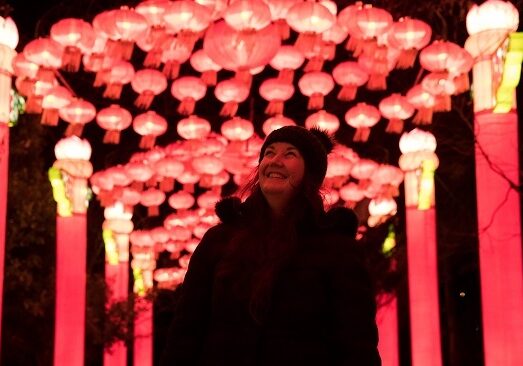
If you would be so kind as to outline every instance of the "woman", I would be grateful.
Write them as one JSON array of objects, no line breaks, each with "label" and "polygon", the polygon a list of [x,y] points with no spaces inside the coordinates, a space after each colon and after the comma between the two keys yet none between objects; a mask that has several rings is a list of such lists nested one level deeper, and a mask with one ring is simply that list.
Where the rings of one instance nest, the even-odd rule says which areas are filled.
[{"label": "woman", "polygon": [[376,307],[373,290],[367,273],[354,247],[354,236],[357,224],[351,210],[341,209],[325,213],[320,192],[327,167],[327,155],[333,147],[330,137],[320,131],[291,126],[272,131],[262,146],[257,174],[248,187],[249,195],[243,203],[237,198],[227,198],[215,207],[222,223],[207,232],[193,255],[181,291],[170,334],[161,364],[178,366],[193,365],[328,366],[332,365],[371,366],[382,364],[377,351]]}]

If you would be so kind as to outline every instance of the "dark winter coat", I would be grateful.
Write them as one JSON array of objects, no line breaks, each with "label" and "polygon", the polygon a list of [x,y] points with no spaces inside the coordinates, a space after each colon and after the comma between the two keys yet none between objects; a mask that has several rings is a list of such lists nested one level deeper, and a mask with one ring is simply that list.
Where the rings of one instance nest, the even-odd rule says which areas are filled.
[{"label": "dark winter coat", "polygon": [[325,227],[303,230],[299,237],[300,247],[285,264],[274,281],[270,311],[262,323],[254,321],[248,310],[248,296],[241,291],[241,284],[249,279],[249,271],[241,278],[222,278],[216,275],[216,269],[223,257],[231,238],[242,223],[241,217],[236,213],[217,209],[223,223],[207,231],[193,255],[182,288],[182,292],[161,364],[177,366],[223,365],[228,366],[338,366],[376,366],[381,364],[377,349],[378,336],[375,321],[376,304],[368,275],[354,248],[353,234],[354,222],[345,222],[351,219],[351,215],[339,210],[331,217],[327,216],[329,224]]}]

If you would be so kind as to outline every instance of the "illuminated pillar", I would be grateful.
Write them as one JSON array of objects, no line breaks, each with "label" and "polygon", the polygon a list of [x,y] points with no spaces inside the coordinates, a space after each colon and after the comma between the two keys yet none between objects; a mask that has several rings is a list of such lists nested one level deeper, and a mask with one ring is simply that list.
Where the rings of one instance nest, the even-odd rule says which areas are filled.
[{"label": "illuminated pillar", "polygon": [[412,363],[413,366],[442,366],[440,327],[437,262],[437,251],[434,188],[434,172],[439,162],[434,152],[436,147],[436,141],[433,135],[416,128],[408,133],[404,133],[400,139],[400,149],[402,153],[399,162],[400,167],[405,173],[404,187],[405,191],[407,246],[408,276]]},{"label": "illuminated pillar", "polygon": [[398,330],[397,305],[397,299],[395,295],[390,295],[388,299],[383,299],[383,303],[379,308],[376,316],[377,326],[378,324],[379,338],[378,348],[383,366],[399,366],[399,353]]},{"label": "illuminated pillar", "polygon": [[523,34],[514,32],[518,29],[519,13],[511,2],[487,1],[479,6],[473,6],[467,15],[467,29],[470,35],[465,47],[477,61],[473,68],[473,79],[476,147],[475,151],[476,165],[477,209],[478,219],[482,317],[485,366],[512,366],[523,365],[523,277],[519,179],[520,169],[518,161],[518,122],[515,89],[519,82],[523,55]]},{"label": "illuminated pillar", "polygon": [[53,189],[53,196],[57,203],[56,278],[55,334],[54,347],[54,365],[59,366],[67,365],[74,366],[84,365],[85,315],[86,277],[86,250],[87,246],[86,219],[86,214],[88,203],[88,195],[87,180],[92,174],[92,166],[89,161],[91,153],[91,148],[88,142],[77,137],[74,136],[60,140],[55,147],[55,153],[57,160],[49,171],[49,176]]},{"label": "illuminated pillar", "polygon": [[7,196],[8,178],[9,142],[9,129],[8,125],[11,106],[10,94],[11,88],[12,61],[16,54],[14,50],[18,43],[18,32],[15,24],[11,18],[5,18],[0,17],[0,344],[1,342],[2,310],[2,298],[3,290],[6,230]]}]

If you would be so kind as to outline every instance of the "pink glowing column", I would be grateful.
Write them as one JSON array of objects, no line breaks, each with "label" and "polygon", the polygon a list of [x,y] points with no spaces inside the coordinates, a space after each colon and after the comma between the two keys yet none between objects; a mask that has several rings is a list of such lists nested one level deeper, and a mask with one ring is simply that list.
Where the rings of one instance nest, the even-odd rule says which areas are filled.
[{"label": "pink glowing column", "polygon": [[18,33],[16,25],[11,18],[6,18],[0,17],[0,334],[2,323],[2,303],[4,271],[4,264],[6,229],[7,196],[8,178],[9,142],[9,127],[8,127],[11,104],[10,94],[11,88],[12,61],[16,53],[14,50],[18,43]]},{"label": "pink glowing column", "polygon": [[139,366],[152,366],[153,362],[153,306],[150,300],[137,296],[136,299],[135,309],[137,314],[134,323],[134,365]]},{"label": "pink glowing column", "polygon": [[399,355],[398,332],[397,307],[397,299],[395,295],[390,295],[390,299],[385,299],[385,303],[379,309],[376,317],[379,333],[379,340],[378,349],[384,366],[399,366]]},{"label": "pink glowing column", "polygon": [[438,165],[438,160],[434,152],[436,148],[436,141],[433,135],[416,128],[408,133],[404,133],[400,140],[400,149],[403,154],[400,158],[399,165],[405,172],[405,179],[404,183],[405,191],[407,246],[411,340],[412,366],[442,366],[440,331],[437,262],[437,252],[434,191],[434,172]]},{"label": "pink glowing column", "polygon": [[485,112],[476,114],[475,126],[477,142],[476,157],[476,176],[480,266],[485,366],[505,365],[510,366],[523,365],[523,278],[520,209],[520,194],[509,182],[519,186],[518,147],[518,122],[516,113],[500,114]]}]

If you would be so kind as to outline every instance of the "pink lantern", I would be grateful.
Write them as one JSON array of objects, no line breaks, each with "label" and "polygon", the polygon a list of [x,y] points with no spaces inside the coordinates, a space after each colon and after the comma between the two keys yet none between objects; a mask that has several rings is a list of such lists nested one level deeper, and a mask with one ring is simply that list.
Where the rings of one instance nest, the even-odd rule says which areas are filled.
[{"label": "pink lantern", "polygon": [[211,18],[212,14],[208,8],[193,1],[179,0],[170,3],[166,10],[164,17],[167,29],[171,33],[175,33],[182,44],[191,52],[201,32],[208,28],[212,20]]},{"label": "pink lantern", "polygon": [[36,63],[29,61],[25,56],[23,52],[17,54],[13,59],[12,63],[14,74],[19,77],[23,77],[29,79],[36,79],[39,67]]},{"label": "pink lantern", "polygon": [[345,181],[348,177],[352,168],[352,162],[340,155],[333,153],[328,155],[328,164],[326,176],[328,178],[341,177]]},{"label": "pink lantern", "polygon": [[135,100],[134,105],[141,109],[148,109],[150,106],[155,96],[161,94],[167,87],[167,80],[164,74],[157,70],[151,69],[143,69],[136,72],[131,82],[132,89],[139,94],[138,98]]},{"label": "pink lantern", "polygon": [[193,113],[196,101],[201,99],[206,95],[207,86],[200,78],[191,76],[183,76],[173,82],[171,86],[171,94],[181,102],[177,110],[181,115],[189,115]]},{"label": "pink lantern", "polygon": [[187,140],[202,139],[206,137],[210,133],[211,129],[211,125],[207,120],[194,115],[193,115],[179,121],[177,124],[177,133],[183,138]]},{"label": "pink lantern", "polygon": [[393,23],[390,31],[389,31],[387,39],[390,46],[400,49],[402,51],[398,59],[396,67],[400,69],[406,69],[412,67],[414,64],[417,52],[429,44],[432,34],[432,28],[425,22],[407,17],[401,17],[398,22]]},{"label": "pink lantern", "polygon": [[447,41],[442,41],[438,40],[423,49],[420,53],[420,63],[423,68],[429,71],[434,72],[439,72],[448,71],[449,63],[449,59],[455,54],[459,53],[461,49],[460,45]]},{"label": "pink lantern", "polygon": [[487,30],[502,29],[509,31],[517,31],[519,23],[519,15],[518,10],[510,1],[495,0],[491,0],[482,3],[481,5],[473,4],[469,10],[466,17],[466,27],[469,34],[472,35],[480,33]]},{"label": "pink lantern", "polygon": [[413,119],[413,124],[421,125],[430,124],[432,121],[433,110],[435,103],[435,98],[432,94],[425,90],[423,88],[421,84],[417,84],[408,91],[406,95],[408,102],[416,108],[417,112]]},{"label": "pink lantern", "polygon": [[63,107],[59,111],[59,117],[70,124],[66,131],[66,136],[74,135],[81,136],[83,129],[84,125],[90,122],[95,118],[96,114],[96,110],[94,106],[90,103],[82,99],[73,99],[69,104]]},{"label": "pink lantern", "polygon": [[171,191],[174,187],[174,180],[182,174],[184,170],[184,164],[174,157],[166,156],[159,160],[153,164],[156,175],[160,177],[160,189],[165,192]]},{"label": "pink lantern", "polygon": [[178,77],[180,65],[187,61],[191,55],[192,49],[177,38],[173,37],[168,37],[162,42],[161,47],[162,53],[160,58],[164,65],[162,72],[170,79],[174,79]]},{"label": "pink lantern", "polygon": [[435,98],[435,102],[433,110],[437,112],[440,111],[451,111],[451,95],[455,93],[456,87],[452,79],[450,79],[447,72],[432,72],[425,76],[421,82],[422,88],[432,94]]},{"label": "pink lantern", "polygon": [[130,83],[133,79],[135,73],[133,65],[129,62],[121,60],[114,62],[112,66],[104,75],[104,81],[106,84],[106,88],[103,94],[105,98],[115,99],[119,99],[122,91],[123,85]]},{"label": "pink lantern", "polygon": [[176,289],[176,287],[182,283],[184,278],[184,272],[181,268],[175,267],[170,268],[160,268],[155,270],[153,277],[157,283],[159,289],[172,290]]},{"label": "pink lantern", "polygon": [[399,194],[399,185],[403,182],[404,176],[404,172],[399,168],[391,165],[385,164],[381,164],[376,170],[371,177],[371,181],[383,187],[380,196],[385,197],[397,197]]},{"label": "pink lantern", "polygon": [[207,209],[213,210],[217,202],[221,199],[221,195],[219,193],[211,191],[206,191],[197,198],[197,202],[198,206],[202,208]]},{"label": "pink lantern", "polygon": [[337,45],[340,44],[347,38],[348,32],[345,27],[342,27],[337,21],[333,26],[322,34],[322,43],[321,47],[326,60],[333,60],[335,56],[336,50]]},{"label": "pink lantern", "polygon": [[307,117],[305,121],[305,127],[309,129],[314,128],[319,128],[325,130],[331,134],[335,133],[339,128],[340,123],[338,118],[336,115],[329,113],[324,110],[320,110],[314,113]]},{"label": "pink lantern", "polygon": [[[229,175],[225,169],[224,169],[216,174],[212,175],[203,175],[200,180],[200,188],[207,188],[218,194],[221,193],[221,187],[227,183],[231,180]],[[222,161],[223,166],[225,166],[225,162]]]},{"label": "pink lantern", "polygon": [[298,83],[299,88],[301,93],[309,97],[308,109],[321,109],[323,106],[323,101],[325,96],[331,92],[334,87],[334,81],[331,75],[325,72],[316,71],[318,72],[313,72],[305,73],[300,79]]},{"label": "pink lantern", "polygon": [[254,133],[254,127],[252,123],[248,120],[238,117],[233,117],[233,118],[223,123],[221,127],[221,134],[231,141],[245,141],[249,139]]},{"label": "pink lantern", "polygon": [[217,64],[207,55],[203,49],[200,49],[192,54],[190,58],[190,63],[193,68],[197,71],[201,73],[201,78],[205,84],[209,86],[216,85],[217,79],[217,72],[223,68]]},{"label": "pink lantern", "polygon": [[41,118],[41,123],[45,125],[55,126],[58,124],[59,116],[58,111],[63,107],[69,104],[73,98],[71,92],[67,88],[60,86],[56,86],[51,89],[48,92],[42,99],[42,104],[43,112]]},{"label": "pink lantern", "polygon": [[366,189],[370,183],[370,179],[379,166],[379,164],[372,160],[368,159],[359,159],[358,161],[354,162],[353,166],[351,170],[351,176],[359,181],[359,185],[362,189]]},{"label": "pink lantern", "polygon": [[313,2],[298,2],[289,9],[287,15],[287,22],[292,29],[299,33],[299,35],[295,45],[299,50],[312,50],[316,42],[321,39],[321,34],[325,31],[332,27],[336,20],[336,17],[324,6],[319,3]]},{"label": "pink lantern", "polygon": [[194,193],[194,185],[200,181],[200,175],[195,171],[190,162],[185,162],[184,168],[184,172],[176,180],[183,185],[183,190],[190,193]]},{"label": "pink lantern", "polygon": [[270,115],[281,114],[283,113],[284,102],[291,98],[294,93],[294,86],[290,83],[289,83],[277,78],[272,78],[263,81],[259,89],[260,94],[265,100],[269,101],[269,103],[265,110],[265,113]]},{"label": "pink lantern", "polygon": [[269,7],[261,0],[238,0],[229,4],[223,13],[223,17],[225,21],[229,26],[237,31],[243,32],[256,31],[260,30],[269,25],[271,21],[271,15]]},{"label": "pink lantern", "polygon": [[224,169],[224,164],[221,159],[215,156],[211,155],[201,155],[203,156],[194,157],[191,162],[192,166],[196,172],[201,175],[214,175],[219,173]]},{"label": "pink lantern", "polygon": [[224,12],[228,5],[228,0],[196,0],[195,2],[208,8],[212,13],[211,18],[214,20],[221,18]]},{"label": "pink lantern", "polygon": [[333,69],[332,74],[336,83],[342,86],[337,98],[343,101],[350,101],[356,98],[357,88],[363,85],[368,81],[369,77],[368,73],[356,62],[352,61],[346,61],[340,63]]},{"label": "pink lantern", "polygon": [[171,195],[168,200],[169,205],[174,209],[179,210],[187,210],[193,207],[195,202],[193,195],[183,190],[176,192]]},{"label": "pink lantern", "polygon": [[474,63],[474,59],[469,53],[469,52],[462,48],[458,48],[460,49],[456,52],[449,55],[449,59],[447,65],[447,70],[449,73],[449,75],[453,80],[456,89],[453,94],[459,94],[468,91],[470,87],[470,84],[468,74],[472,67]]},{"label": "pink lantern", "polygon": [[387,90],[387,84],[386,79],[390,72],[395,66],[397,61],[397,57],[399,57],[399,51],[389,47],[386,50],[386,56],[379,58],[365,54],[359,56],[358,63],[369,75],[369,79],[367,83],[367,89],[372,90]]},{"label": "pink lantern", "polygon": [[363,7],[355,12],[355,27],[357,32],[363,41],[360,45],[361,47],[354,50],[353,56],[357,57],[361,55],[362,51],[366,55],[370,56],[374,55],[377,47],[377,43],[376,41],[379,36],[386,34],[391,27],[393,22],[393,19],[391,14],[385,10],[366,3]]},{"label": "pink lantern", "polygon": [[345,201],[345,206],[351,208],[352,208],[359,202],[365,198],[365,194],[364,190],[359,185],[354,182],[349,182],[349,183],[341,187],[339,190],[340,197]]},{"label": "pink lantern", "polygon": [[407,98],[397,93],[395,93],[381,100],[379,104],[379,108],[381,115],[389,120],[386,130],[386,132],[393,133],[401,133],[403,129],[404,120],[410,118],[414,113],[414,107],[408,102]]},{"label": "pink lantern", "polygon": [[166,197],[164,192],[160,190],[152,188],[149,188],[141,193],[141,199],[140,203],[144,206],[148,208],[148,216],[158,216],[159,212],[159,206],[164,202]]},{"label": "pink lantern", "polygon": [[147,0],[141,2],[135,7],[135,11],[145,17],[150,27],[158,29],[159,28],[163,28],[165,25],[164,15],[167,9],[171,2],[168,0]]},{"label": "pink lantern", "polygon": [[266,120],[263,124],[262,128],[265,135],[268,135],[273,131],[282,127],[287,126],[293,126],[297,124],[293,121],[293,120],[282,115],[277,115],[275,116],[270,118]]},{"label": "pink lantern", "polygon": [[288,10],[295,4],[301,0],[266,0],[264,1],[269,7],[270,11],[273,22],[277,27],[281,36],[282,40],[289,38],[290,34],[289,26],[286,21]]},{"label": "pink lantern", "polygon": [[153,111],[149,111],[135,117],[133,121],[133,128],[135,132],[142,136],[139,147],[143,149],[148,149],[152,148],[155,144],[156,137],[164,134],[167,130],[168,125],[166,120],[160,115]]},{"label": "pink lantern", "polygon": [[132,116],[130,112],[123,108],[117,105],[110,105],[112,106],[103,109],[98,112],[96,119],[98,125],[107,131],[102,142],[107,143],[118,144],[120,139],[120,133],[131,125],[132,121]]},{"label": "pink lantern", "polygon": [[294,77],[294,73],[303,63],[305,59],[303,53],[295,47],[291,45],[282,45],[277,52],[270,62],[271,67],[279,71],[279,78],[290,83],[292,82]]},{"label": "pink lantern", "polygon": [[59,21],[52,26],[50,30],[50,38],[61,44],[64,48],[62,63],[62,67],[67,71],[77,72],[79,69],[82,53],[89,53],[94,45],[95,39],[95,34],[91,24],[88,23],[81,19],[71,18],[66,18]]},{"label": "pink lantern", "polygon": [[236,113],[238,108],[238,104],[246,100],[249,94],[250,90],[249,85],[246,84],[235,78],[219,82],[216,86],[214,93],[217,99],[224,104],[220,112],[220,116],[228,116],[233,117]]},{"label": "pink lantern", "polygon": [[379,110],[375,107],[371,105],[364,103],[358,103],[357,105],[351,108],[346,112],[345,117],[346,123],[357,130],[353,138],[353,141],[362,142],[366,142],[370,134],[370,128],[378,123],[381,117]]},{"label": "pink lantern", "polygon": [[37,76],[37,79],[44,81],[50,81],[54,79],[54,70],[60,68],[62,64],[63,47],[57,42],[49,38],[39,38],[29,42],[24,48],[23,52],[25,57],[28,61],[38,65],[39,69]]},{"label": "pink lantern", "polygon": [[143,190],[143,184],[152,178],[154,174],[154,169],[149,165],[142,162],[135,161],[137,162],[129,162],[124,166],[126,173],[135,183],[133,183],[133,188],[139,191]]}]

